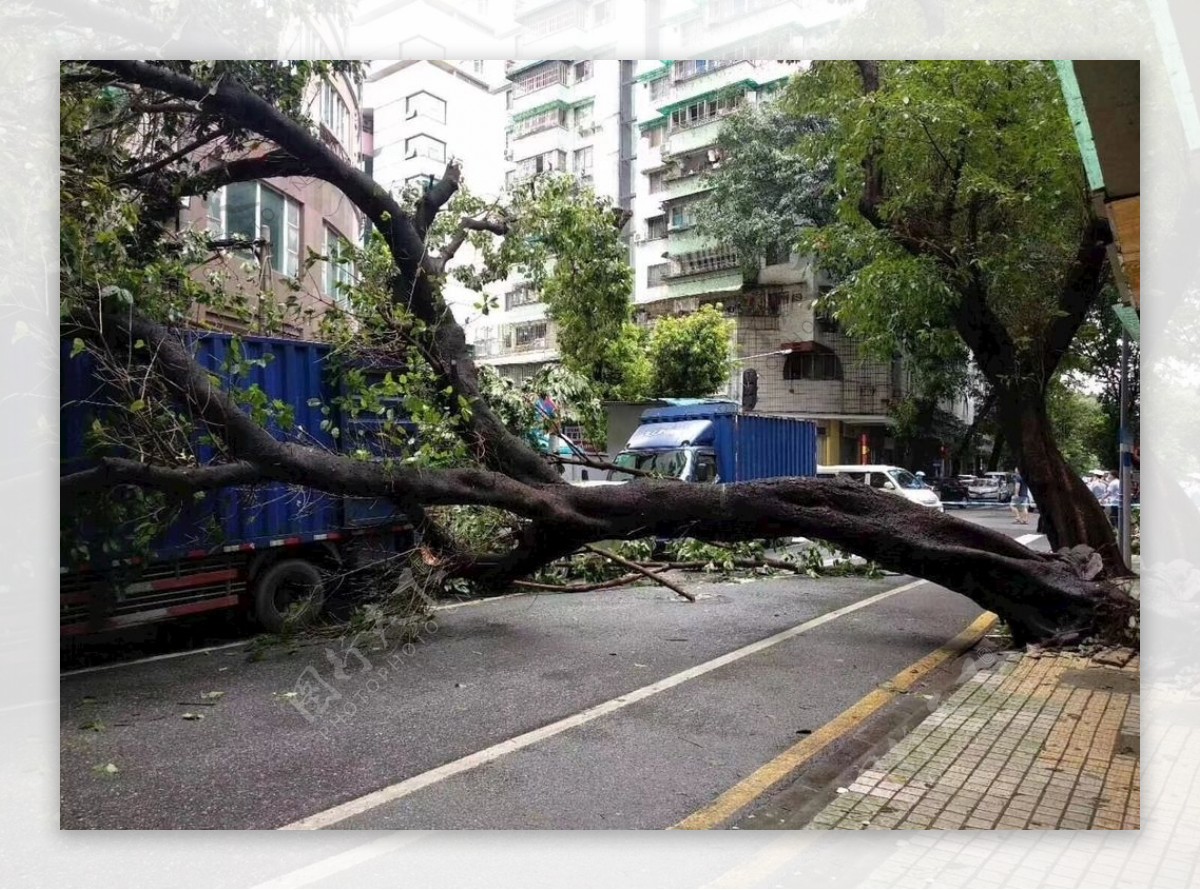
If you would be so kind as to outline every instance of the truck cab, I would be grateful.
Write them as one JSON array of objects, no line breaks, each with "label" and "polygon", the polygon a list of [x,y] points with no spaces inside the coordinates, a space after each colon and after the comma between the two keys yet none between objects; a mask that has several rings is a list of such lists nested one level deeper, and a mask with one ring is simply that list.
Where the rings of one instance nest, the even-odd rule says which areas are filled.
[{"label": "truck cab", "polygon": [[[717,456],[714,446],[713,423],[707,419],[646,424],[638,428],[624,450],[619,453],[613,462],[618,466],[691,482],[711,483],[720,481],[717,468]],[[627,481],[635,476],[612,470],[608,473],[608,481]]]}]

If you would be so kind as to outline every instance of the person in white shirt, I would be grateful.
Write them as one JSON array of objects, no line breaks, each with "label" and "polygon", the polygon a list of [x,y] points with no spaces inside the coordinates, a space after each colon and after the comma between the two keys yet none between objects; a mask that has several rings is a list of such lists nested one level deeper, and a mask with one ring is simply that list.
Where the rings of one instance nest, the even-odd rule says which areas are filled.
[{"label": "person in white shirt", "polygon": [[1119,528],[1119,512],[1121,503],[1120,482],[1119,476],[1112,473],[1106,473],[1107,482],[1105,495],[1102,504],[1106,505],[1114,528]]},{"label": "person in white shirt", "polygon": [[1107,492],[1107,487],[1101,473],[1093,472],[1088,484],[1088,488],[1098,501],[1103,501]]}]

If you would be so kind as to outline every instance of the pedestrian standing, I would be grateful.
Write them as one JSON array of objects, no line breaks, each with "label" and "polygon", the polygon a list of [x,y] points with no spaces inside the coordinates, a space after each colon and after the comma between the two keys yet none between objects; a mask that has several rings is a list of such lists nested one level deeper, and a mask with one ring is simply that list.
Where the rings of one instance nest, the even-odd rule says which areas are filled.
[{"label": "pedestrian standing", "polygon": [[1015,517],[1015,524],[1028,525],[1029,487],[1019,470],[1014,470],[1014,491],[1010,505]]},{"label": "pedestrian standing", "polygon": [[1106,474],[1108,478],[1105,495],[1103,502],[1108,508],[1110,521],[1115,529],[1119,529],[1120,523],[1121,492],[1119,475],[1111,472]]}]

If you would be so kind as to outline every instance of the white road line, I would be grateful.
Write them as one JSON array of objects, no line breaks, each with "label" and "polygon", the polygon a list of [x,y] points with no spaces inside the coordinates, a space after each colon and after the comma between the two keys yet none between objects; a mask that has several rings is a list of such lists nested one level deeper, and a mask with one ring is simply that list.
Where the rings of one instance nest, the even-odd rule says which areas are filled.
[{"label": "white road line", "polygon": [[281,830],[311,830],[325,828],[385,804],[407,796],[427,787],[590,722],[698,677],[789,640],[804,632],[928,582],[919,580],[883,592],[830,612],[661,680],[532,731],[519,735],[410,778],[281,827]]},{"label": "white road line", "polygon": [[433,834],[430,830],[411,832],[392,832],[384,837],[352,848],[254,886],[254,890],[267,890],[271,888],[282,888],[305,887],[366,862],[413,844]]},{"label": "white road line", "polygon": [[1016,540],[1020,543],[1027,546],[1039,539],[1045,537],[1045,534],[1034,533],[1019,536]]},{"label": "white road line", "polygon": [[251,644],[253,639],[244,639],[244,640],[175,653],[167,653],[134,660],[82,668],[60,673],[60,679],[83,674],[94,673],[142,664],[198,655]]},{"label": "white road line", "polygon": [[536,594],[538,591],[520,591],[514,593],[496,596],[470,600],[435,606],[433,611],[449,611],[465,607],[470,606],[521,597],[528,597]]}]

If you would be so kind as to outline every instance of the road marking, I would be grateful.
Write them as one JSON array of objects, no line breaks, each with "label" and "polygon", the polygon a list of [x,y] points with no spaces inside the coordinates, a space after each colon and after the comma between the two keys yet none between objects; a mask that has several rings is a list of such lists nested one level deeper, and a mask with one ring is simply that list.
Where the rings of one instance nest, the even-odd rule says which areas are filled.
[{"label": "road marking", "polygon": [[514,593],[476,599],[435,606],[432,611],[449,611],[465,607],[511,599],[521,597],[528,597],[536,594],[536,591],[520,591]]},{"label": "road marking", "polygon": [[698,677],[789,640],[809,630],[898,594],[926,584],[925,580],[918,580],[880,593],[835,610],[661,680],[539,728],[512,738],[389,786],[284,826],[280,830],[311,830],[324,828],[404,797],[451,777],[463,773],[612,713]]},{"label": "road marking", "polygon": [[249,645],[253,642],[252,638],[243,640],[176,653],[169,653],[127,661],[82,668],[60,673],[60,678],[105,671],[114,669],[208,653],[236,647]]},{"label": "road marking", "polygon": [[985,612],[946,644],[903,670],[890,680],[866,695],[848,709],[725,792],[708,805],[674,825],[671,829],[690,830],[714,829],[725,823],[764,793],[788,777],[831,743],[857,728],[882,707],[892,701],[944,662],[970,649],[996,624],[998,617],[990,612]]},{"label": "road marking", "polygon": [[432,831],[393,832],[384,837],[352,848],[256,885],[253,890],[266,890],[273,888],[305,887],[376,858],[411,845],[432,835]]},{"label": "road marking", "polygon": [[1041,538],[1045,537],[1045,535],[1040,533],[1033,533],[1022,535],[1016,538],[1017,542],[1022,544],[1028,546],[1035,541]]}]

